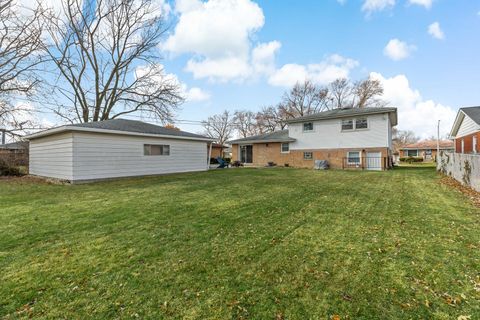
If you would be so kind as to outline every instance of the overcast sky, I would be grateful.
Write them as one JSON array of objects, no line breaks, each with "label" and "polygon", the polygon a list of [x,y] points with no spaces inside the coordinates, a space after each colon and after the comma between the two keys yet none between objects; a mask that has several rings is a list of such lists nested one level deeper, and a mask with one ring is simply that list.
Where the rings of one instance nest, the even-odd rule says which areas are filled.
[{"label": "overcast sky", "polygon": [[[255,111],[266,105],[276,104],[280,100],[282,93],[296,82],[307,78],[319,84],[326,84],[338,77],[347,77],[354,80],[372,76],[382,81],[385,89],[385,97],[399,112],[399,129],[413,130],[424,138],[435,134],[437,120],[442,120],[442,133],[448,132],[459,107],[480,105],[480,1],[468,0],[286,0],[279,1],[227,0],[180,0],[172,2],[157,0],[168,15],[172,27],[159,48],[166,71],[176,76],[182,83],[188,99],[178,114],[178,119],[198,121],[223,110],[249,109]],[[199,125],[178,124],[182,129],[197,132],[201,130]]]}]

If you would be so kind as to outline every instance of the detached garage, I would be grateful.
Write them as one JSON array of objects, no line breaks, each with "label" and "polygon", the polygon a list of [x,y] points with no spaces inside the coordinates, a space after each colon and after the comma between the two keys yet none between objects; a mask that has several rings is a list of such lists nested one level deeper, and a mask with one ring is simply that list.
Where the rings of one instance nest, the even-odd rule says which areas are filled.
[{"label": "detached garage", "polygon": [[207,155],[206,150],[212,139],[199,135],[137,121],[120,119],[97,122],[67,125],[40,132],[26,137],[30,142],[30,159],[29,174],[45,177],[67,180],[73,183],[114,178],[163,174],[183,172],[204,171],[208,169]]}]

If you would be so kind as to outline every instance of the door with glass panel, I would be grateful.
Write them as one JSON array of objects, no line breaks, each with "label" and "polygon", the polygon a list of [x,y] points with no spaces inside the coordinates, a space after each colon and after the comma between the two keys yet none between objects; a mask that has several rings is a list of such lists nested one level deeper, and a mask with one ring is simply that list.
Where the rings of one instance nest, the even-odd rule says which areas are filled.
[{"label": "door with glass panel", "polygon": [[248,163],[246,164],[253,163],[253,146],[251,145],[244,145],[240,146],[240,161],[243,163]]}]

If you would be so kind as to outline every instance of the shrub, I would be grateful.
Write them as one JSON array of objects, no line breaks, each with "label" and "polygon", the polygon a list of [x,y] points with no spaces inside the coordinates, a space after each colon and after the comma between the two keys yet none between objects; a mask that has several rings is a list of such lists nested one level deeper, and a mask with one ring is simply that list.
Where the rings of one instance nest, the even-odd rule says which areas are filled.
[{"label": "shrub", "polygon": [[12,166],[3,160],[0,160],[0,176],[22,176],[23,174],[19,167]]},{"label": "shrub", "polygon": [[422,162],[425,160],[421,157],[402,157],[399,159],[401,162],[414,163],[418,162]]}]

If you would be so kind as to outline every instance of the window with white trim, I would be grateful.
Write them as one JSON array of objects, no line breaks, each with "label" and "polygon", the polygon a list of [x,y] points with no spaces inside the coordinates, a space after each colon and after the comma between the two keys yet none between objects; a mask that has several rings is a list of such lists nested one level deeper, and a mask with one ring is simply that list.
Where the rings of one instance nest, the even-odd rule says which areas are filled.
[{"label": "window with white trim", "polygon": [[355,129],[367,129],[368,127],[368,123],[367,118],[358,118],[356,119],[355,120]]},{"label": "window with white trim", "polygon": [[158,145],[148,144],[144,144],[144,155],[147,156],[166,156],[170,155],[170,146],[168,145]]},{"label": "window with white trim", "polygon": [[342,120],[342,127],[341,125],[342,131],[349,130],[353,130],[354,126],[353,121],[353,119],[349,119],[345,120]]},{"label": "window with white trim", "polygon": [[289,143],[282,143],[281,146],[281,152],[284,153],[288,153],[289,151]]},{"label": "window with white trim", "polygon": [[463,155],[464,151],[464,139],[462,139],[461,142],[461,152]]},{"label": "window with white trim", "polygon": [[313,153],[311,152],[304,152],[303,155],[304,160],[312,160],[313,158]]},{"label": "window with white trim", "polygon": [[472,145],[473,153],[477,153],[477,137],[475,136],[473,136],[473,140]]},{"label": "window with white trim", "polygon": [[360,151],[351,151],[347,152],[347,160],[348,164],[354,164],[356,165],[361,163]]},{"label": "window with white trim", "polygon": [[314,129],[313,122],[305,122],[307,123],[303,123],[303,131],[306,132],[313,131]]},{"label": "window with white trim", "polygon": [[406,156],[409,157],[417,157],[418,155],[418,150],[406,150]]}]

